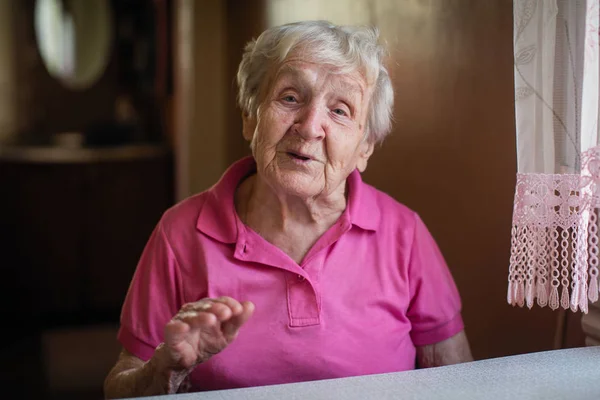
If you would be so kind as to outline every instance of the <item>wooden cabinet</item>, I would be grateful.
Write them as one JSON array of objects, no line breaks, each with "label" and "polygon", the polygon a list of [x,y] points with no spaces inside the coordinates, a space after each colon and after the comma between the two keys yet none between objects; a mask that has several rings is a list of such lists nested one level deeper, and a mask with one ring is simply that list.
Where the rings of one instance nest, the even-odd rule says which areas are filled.
[{"label": "wooden cabinet", "polygon": [[26,150],[0,151],[0,274],[0,294],[5,313],[13,320],[43,328],[68,324],[107,322],[118,321],[119,312],[133,273],[145,244],[161,215],[173,202],[172,162],[170,153],[161,147],[142,146],[115,149],[79,150],[36,149],[25,155]]}]

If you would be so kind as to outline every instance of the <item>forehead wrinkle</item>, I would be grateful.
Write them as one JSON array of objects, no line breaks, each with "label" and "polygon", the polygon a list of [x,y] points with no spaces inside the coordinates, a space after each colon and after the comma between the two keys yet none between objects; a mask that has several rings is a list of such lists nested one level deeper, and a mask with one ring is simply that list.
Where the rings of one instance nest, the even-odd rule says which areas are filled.
[{"label": "forehead wrinkle", "polygon": [[282,77],[289,77],[301,83],[311,82],[315,82],[319,80],[319,74],[312,71],[307,72],[305,69],[296,67],[289,62],[286,62],[280,66],[275,76],[274,82],[278,82]]},{"label": "forehead wrinkle", "polygon": [[277,72],[274,81],[276,82],[283,77],[288,76],[304,83],[308,81],[316,82],[320,82],[337,92],[340,92],[345,95],[354,97],[355,95],[361,102],[364,95],[364,87],[359,82],[359,77],[346,74],[336,73],[333,68],[325,68],[321,65],[304,61],[302,63],[317,65],[324,73],[320,74],[314,70],[308,72],[304,69],[300,68],[293,64],[295,60],[281,64]]},{"label": "forehead wrinkle", "polygon": [[363,98],[364,92],[363,88],[359,85],[349,82],[345,80],[338,80],[330,84],[336,93],[356,99],[360,102]]}]

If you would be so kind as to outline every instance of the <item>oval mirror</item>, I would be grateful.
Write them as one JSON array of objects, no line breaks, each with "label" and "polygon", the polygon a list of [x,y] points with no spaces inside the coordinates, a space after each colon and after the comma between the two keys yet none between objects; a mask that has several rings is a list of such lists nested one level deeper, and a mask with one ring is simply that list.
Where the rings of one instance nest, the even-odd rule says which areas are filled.
[{"label": "oval mirror", "polygon": [[85,89],[93,85],[103,74],[110,57],[110,50],[112,39],[113,25],[112,16],[108,0],[36,0],[34,20],[36,37],[39,50],[45,66],[51,76],[57,79],[70,89]]}]

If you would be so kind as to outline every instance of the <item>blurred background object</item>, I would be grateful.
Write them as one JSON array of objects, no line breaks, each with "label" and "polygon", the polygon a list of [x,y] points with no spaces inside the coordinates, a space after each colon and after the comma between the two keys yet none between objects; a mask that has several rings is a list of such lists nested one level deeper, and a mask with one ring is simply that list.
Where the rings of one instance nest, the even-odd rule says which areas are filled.
[{"label": "blurred background object", "polygon": [[42,60],[49,74],[71,89],[85,89],[93,85],[104,72],[109,59],[112,42],[113,24],[112,13],[109,3],[104,0],[75,1],[63,0],[39,0],[35,2],[34,17],[34,23],[36,40]]},{"label": "blurred background object", "polygon": [[116,337],[120,308],[141,251],[160,216],[174,201],[173,158],[166,105],[172,93],[172,75],[170,71],[170,0],[7,0],[0,3],[0,199],[0,247],[3,278],[0,282],[0,297],[3,302],[3,316],[11,328],[2,331],[1,345],[3,387],[16,391],[10,398],[102,398],[102,381],[119,352]]}]

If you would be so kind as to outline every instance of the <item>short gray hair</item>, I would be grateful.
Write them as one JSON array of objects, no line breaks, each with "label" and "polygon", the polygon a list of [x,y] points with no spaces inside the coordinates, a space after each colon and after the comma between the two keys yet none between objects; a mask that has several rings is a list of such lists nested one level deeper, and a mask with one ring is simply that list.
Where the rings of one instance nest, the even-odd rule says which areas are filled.
[{"label": "short gray hair", "polygon": [[359,70],[364,74],[368,84],[374,86],[369,108],[365,132],[367,139],[374,144],[381,143],[391,130],[394,95],[391,80],[384,64],[385,49],[379,42],[379,32],[377,28],[350,26],[338,26],[326,21],[304,21],[279,26],[268,29],[246,45],[237,75],[239,106],[246,115],[255,116],[258,110],[259,94],[264,80],[273,60],[281,64],[293,50],[302,50],[307,52],[311,60],[333,65],[340,72],[351,72]]}]

